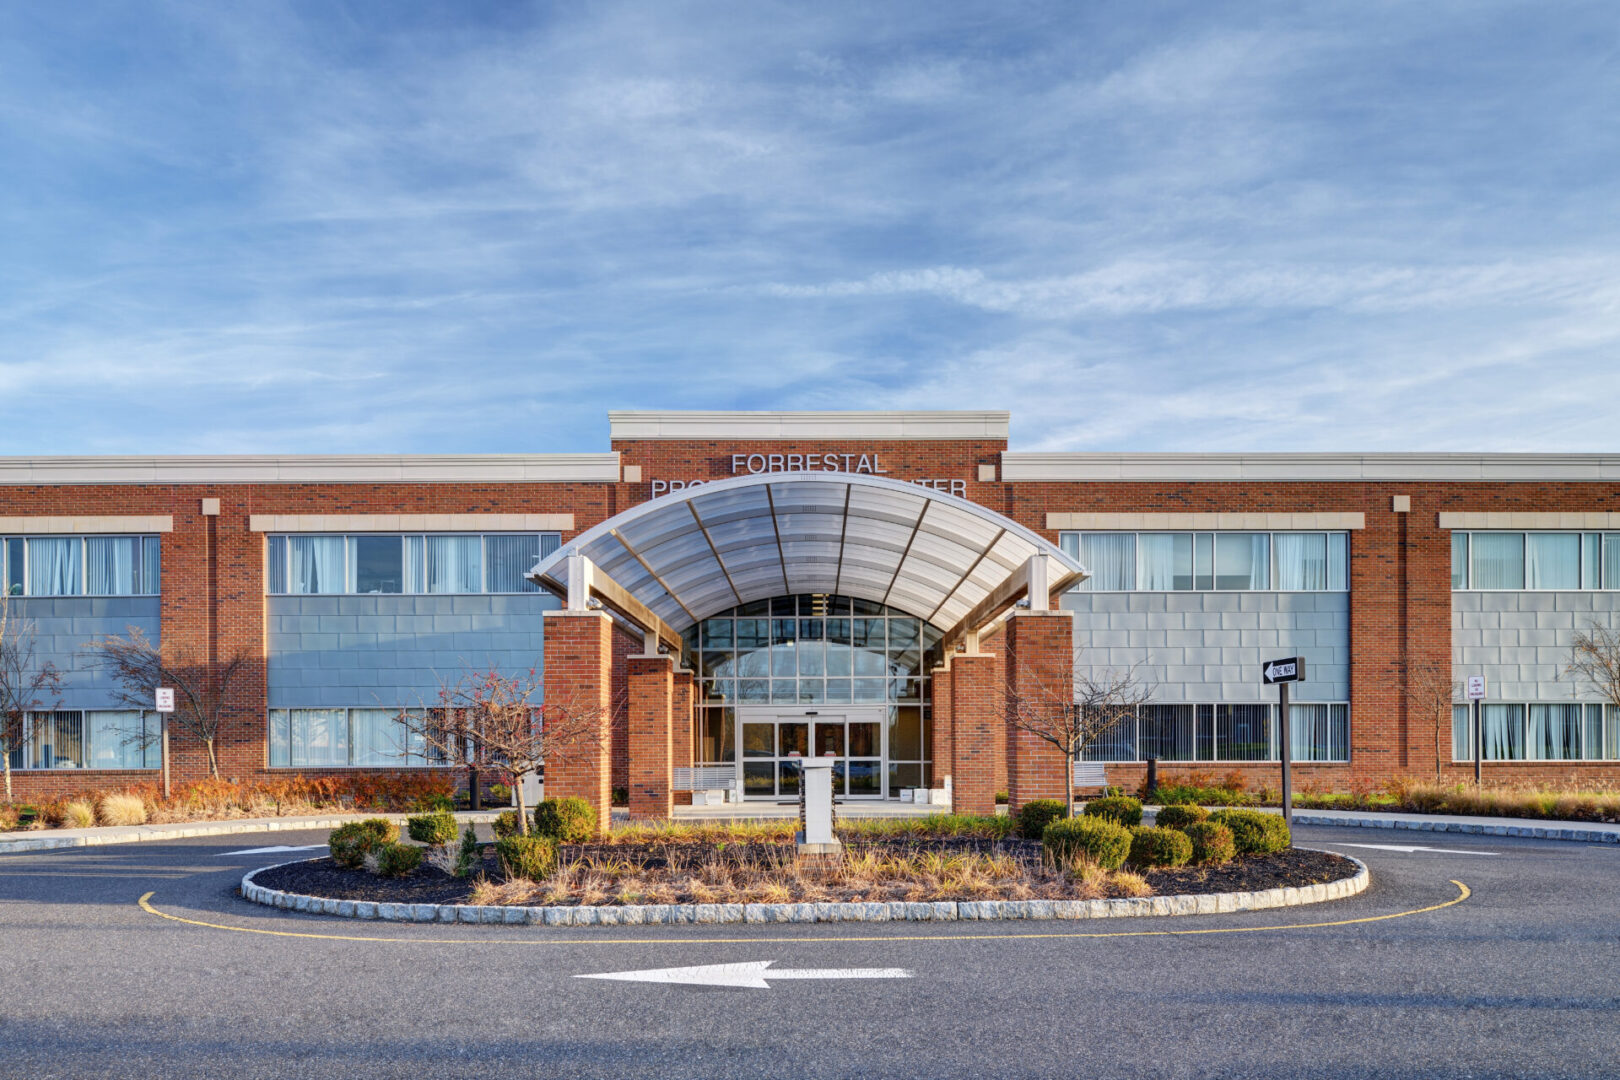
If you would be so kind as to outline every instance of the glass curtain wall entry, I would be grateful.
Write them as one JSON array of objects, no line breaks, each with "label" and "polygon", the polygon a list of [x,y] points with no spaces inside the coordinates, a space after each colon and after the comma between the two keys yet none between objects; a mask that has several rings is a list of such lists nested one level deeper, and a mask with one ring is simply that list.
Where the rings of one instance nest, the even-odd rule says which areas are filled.
[{"label": "glass curtain wall entry", "polygon": [[[764,732],[736,731],[738,706],[774,705],[807,707],[865,705],[881,707],[889,754],[875,765],[893,796],[901,788],[930,784],[928,753],[931,718],[927,697],[928,670],[939,663],[937,645],[942,633],[921,620],[876,603],[827,594],[808,594],[755,602],[702,621],[686,633],[696,663],[698,708],[695,755],[700,766],[738,763],[738,735],[745,746],[763,746]],[[767,782],[779,783],[778,770],[765,767],[762,754],[752,767],[741,761],[746,792],[752,776],[756,796]],[[845,773],[866,785],[868,768],[864,765]]]}]

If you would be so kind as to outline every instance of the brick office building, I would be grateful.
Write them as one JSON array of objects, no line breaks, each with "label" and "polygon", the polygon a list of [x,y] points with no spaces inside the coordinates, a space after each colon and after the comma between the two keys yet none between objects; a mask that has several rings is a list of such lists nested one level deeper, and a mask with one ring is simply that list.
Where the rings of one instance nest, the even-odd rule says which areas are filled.
[{"label": "brick office building", "polygon": [[[250,656],[221,746],[222,774],[239,779],[358,769],[432,768],[398,738],[397,711],[432,704],[441,681],[471,669],[541,670],[552,700],[596,700],[602,712],[601,752],[553,769],[546,786],[606,801],[610,787],[628,788],[634,813],[659,814],[673,801],[673,771],[694,765],[730,770],[749,798],[792,798],[802,754],[833,754],[846,798],[886,798],[951,777],[959,806],[974,810],[1005,786],[1016,801],[1059,790],[1062,765],[1003,722],[1008,691],[1059,688],[1072,676],[1137,665],[1154,690],[1138,718],[1088,750],[1115,782],[1135,784],[1149,756],[1190,769],[1274,777],[1279,734],[1273,692],[1260,684],[1260,661],[1297,653],[1308,661],[1290,716],[1298,783],[1333,788],[1405,775],[1464,774],[1472,755],[1468,724],[1421,707],[1418,684],[1435,677],[1487,676],[1482,751],[1490,779],[1604,778],[1620,768],[1620,714],[1565,671],[1574,634],[1592,622],[1614,626],[1620,593],[1620,458],[1595,455],[1347,454],[1210,455],[1034,453],[1009,450],[1007,413],[613,413],[608,453],[389,457],[43,458],[0,460],[0,546],[11,614],[33,624],[39,654],[67,674],[58,707],[37,714],[12,762],[21,799],[155,779],[156,755],[128,737],[153,719],[120,707],[82,645],[137,625],[172,653]],[[170,764],[179,780],[203,775],[201,748],[176,739]]]}]

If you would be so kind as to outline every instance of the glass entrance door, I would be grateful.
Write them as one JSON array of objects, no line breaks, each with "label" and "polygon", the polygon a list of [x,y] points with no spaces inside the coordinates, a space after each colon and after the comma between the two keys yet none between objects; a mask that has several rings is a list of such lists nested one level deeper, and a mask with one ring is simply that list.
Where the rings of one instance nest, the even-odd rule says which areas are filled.
[{"label": "glass entrance door", "polygon": [[886,797],[885,708],[856,708],[833,713],[823,711],[789,714],[773,709],[739,709],[737,755],[743,771],[744,796],[753,799],[797,800],[804,756],[833,757],[833,793],[839,799],[881,799]]}]

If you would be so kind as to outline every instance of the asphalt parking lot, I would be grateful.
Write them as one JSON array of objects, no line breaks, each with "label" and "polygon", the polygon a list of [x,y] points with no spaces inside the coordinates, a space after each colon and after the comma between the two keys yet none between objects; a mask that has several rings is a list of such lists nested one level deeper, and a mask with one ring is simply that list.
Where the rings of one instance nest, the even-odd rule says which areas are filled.
[{"label": "asphalt parking lot", "polygon": [[[384,924],[289,914],[247,904],[234,894],[244,869],[323,853],[247,850],[321,844],[324,833],[240,836],[0,857],[0,1076],[7,1077],[721,1077],[1611,1077],[1620,1073],[1620,848],[1593,844],[1300,827],[1297,842],[1359,856],[1372,867],[1373,886],[1352,900],[1255,914],[1081,922],[596,928]],[[720,964],[747,965],[744,988],[577,977]],[[908,977],[829,978],[841,969],[903,971]]]}]

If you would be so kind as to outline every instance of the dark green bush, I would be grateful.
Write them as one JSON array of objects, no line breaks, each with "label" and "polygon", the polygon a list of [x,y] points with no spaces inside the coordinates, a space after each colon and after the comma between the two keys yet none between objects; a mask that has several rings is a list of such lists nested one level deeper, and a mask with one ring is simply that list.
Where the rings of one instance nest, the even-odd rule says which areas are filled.
[{"label": "dark green bush", "polygon": [[497,839],[519,834],[519,817],[515,810],[501,812],[492,824],[492,831]]},{"label": "dark green bush", "polygon": [[1230,861],[1236,853],[1233,833],[1227,826],[1211,821],[1199,821],[1187,825],[1181,828],[1192,844],[1192,862],[1201,865],[1218,865]]},{"label": "dark green bush", "polygon": [[413,813],[426,814],[440,812],[452,812],[455,808],[455,804],[452,798],[448,795],[440,793],[434,793],[419,797],[413,801],[410,808]]},{"label": "dark green bush", "polygon": [[629,792],[627,788],[621,787],[613,787],[610,792],[610,804],[615,807],[627,807],[629,804]]},{"label": "dark green bush", "polygon": [[1140,826],[1133,828],[1128,861],[1137,867],[1173,867],[1185,865],[1193,856],[1193,844],[1185,833],[1172,828]]},{"label": "dark green bush", "polygon": [[1242,805],[1250,801],[1250,797],[1242,791],[1225,787],[1178,784],[1163,784],[1150,793],[1150,800],[1162,805],[1181,804],[1194,804],[1232,806]]},{"label": "dark green bush", "polygon": [[1037,799],[1027,803],[1020,809],[1017,820],[1018,835],[1025,839],[1041,839],[1047,825],[1053,821],[1068,816],[1067,808],[1062,800],[1052,799]]},{"label": "dark green bush", "polygon": [[1087,816],[1105,818],[1123,826],[1132,827],[1140,825],[1142,817],[1142,805],[1139,800],[1128,796],[1112,796],[1090,801],[1085,805],[1084,812]]},{"label": "dark green bush", "polygon": [[435,847],[449,844],[456,839],[458,828],[454,816],[446,811],[435,811],[430,813],[408,818],[407,823],[408,835],[414,840],[420,843]]},{"label": "dark green bush", "polygon": [[557,847],[555,841],[547,837],[529,836],[512,836],[498,840],[495,845],[497,858],[503,874],[508,880],[520,878],[536,881],[542,880],[555,868],[557,860]]},{"label": "dark green bush", "polygon": [[510,805],[513,797],[511,787],[505,784],[495,783],[489,786],[489,794],[492,801],[497,804],[504,805]]},{"label": "dark green bush", "polygon": [[1259,853],[1269,853],[1286,849],[1291,845],[1291,836],[1287,824],[1280,815],[1251,810],[1227,809],[1215,813],[1209,818],[1210,822],[1226,826],[1233,834],[1236,852],[1240,854]]},{"label": "dark green bush", "polygon": [[1009,792],[1005,790],[995,792],[994,800],[997,805],[1007,805],[1010,801],[1010,796]]},{"label": "dark green bush", "polygon": [[1158,826],[1183,830],[1188,825],[1204,821],[1210,817],[1209,812],[1196,805],[1184,804],[1163,806],[1157,814],[1156,822]]},{"label": "dark green bush", "polygon": [[596,836],[598,820],[596,810],[586,800],[576,797],[558,799],[545,799],[534,810],[535,831],[539,836],[551,838],[559,843],[586,843]]},{"label": "dark green bush", "polygon": [[334,861],[345,868],[360,868],[367,853],[382,845],[397,842],[399,834],[398,827],[385,819],[375,818],[345,824],[331,831],[328,842],[329,852]]},{"label": "dark green bush", "polygon": [[482,853],[473,824],[468,824],[463,832],[453,873],[457,878],[466,878],[478,871],[482,864]]},{"label": "dark green bush", "polygon": [[1125,860],[1131,848],[1132,835],[1130,830],[1107,819],[1093,816],[1063,818],[1049,824],[1042,836],[1043,847],[1049,858],[1060,864],[1078,856],[1084,856],[1105,869],[1117,869]]},{"label": "dark green bush", "polygon": [[423,848],[401,843],[386,843],[376,846],[370,853],[375,860],[376,872],[381,877],[400,877],[408,875],[420,865],[423,857]]}]

